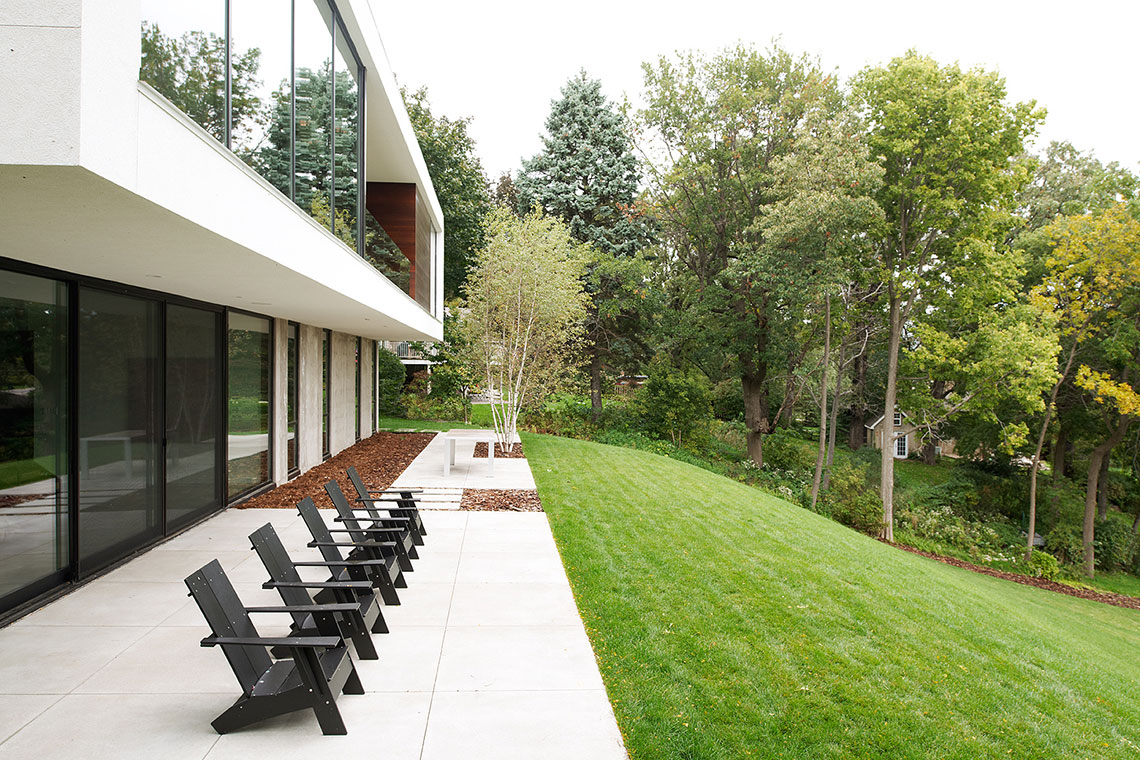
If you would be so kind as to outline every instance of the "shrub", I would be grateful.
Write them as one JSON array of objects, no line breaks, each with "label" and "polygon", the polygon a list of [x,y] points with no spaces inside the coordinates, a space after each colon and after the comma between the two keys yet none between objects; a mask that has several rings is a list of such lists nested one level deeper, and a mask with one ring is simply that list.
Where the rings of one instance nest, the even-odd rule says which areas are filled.
[{"label": "shrub", "polygon": [[789,470],[793,471],[810,470],[814,468],[815,458],[808,444],[786,429],[779,428],[764,438],[763,445],[765,467],[780,470]]},{"label": "shrub", "polygon": [[443,399],[437,399],[419,394],[405,394],[401,400],[405,418],[416,420],[462,420],[464,413],[464,407],[462,399],[454,397]]},{"label": "shrub", "polygon": [[1045,535],[1045,550],[1064,564],[1079,565],[1083,559],[1083,550],[1082,539],[1079,531],[1075,526],[1062,524],[1055,527]]},{"label": "shrub", "polygon": [[1044,551],[1036,550],[1031,555],[1028,564],[1028,574],[1034,577],[1042,578],[1048,580],[1054,580],[1060,575],[1061,569],[1058,560],[1052,555]]},{"label": "shrub", "polygon": [[729,379],[717,383],[712,390],[712,406],[714,418],[725,421],[733,421],[744,420],[744,408],[743,395],[740,380]]},{"label": "shrub", "polygon": [[379,415],[388,416],[404,416],[404,411],[401,396],[405,379],[405,368],[394,353],[381,348],[377,353],[377,411]]},{"label": "shrub", "polygon": [[883,525],[883,508],[877,493],[871,484],[865,468],[853,463],[840,462],[834,465],[831,472],[830,485],[823,500],[826,509],[834,519],[847,526],[871,535],[878,535]]},{"label": "shrub", "polygon": [[710,389],[707,379],[695,372],[678,370],[660,357],[651,362],[648,381],[638,395],[639,408],[647,431],[663,438],[667,438],[675,443],[681,443],[711,417]]},{"label": "shrub", "polygon": [[1130,566],[1135,549],[1136,538],[1132,533],[1130,525],[1123,519],[1111,515],[1104,520],[1097,522],[1095,527],[1094,550],[1096,568],[1110,572],[1123,570]]}]

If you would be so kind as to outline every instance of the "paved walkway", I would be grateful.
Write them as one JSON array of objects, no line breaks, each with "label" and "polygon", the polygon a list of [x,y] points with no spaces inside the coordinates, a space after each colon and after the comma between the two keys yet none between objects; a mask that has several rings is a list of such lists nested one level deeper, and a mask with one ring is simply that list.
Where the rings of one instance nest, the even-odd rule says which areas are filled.
[{"label": "paved walkway", "polygon": [[445,436],[441,434],[436,436],[420,454],[396,480],[393,485],[398,486],[461,489],[536,489],[535,483],[527,460],[496,457],[494,464],[494,476],[489,476],[490,468],[488,459],[473,457],[475,442],[468,440],[456,441],[456,461],[447,477],[443,476],[443,466],[447,446]]},{"label": "paved walkway", "polygon": [[[544,514],[425,511],[427,538],[399,606],[383,608],[392,633],[374,636],[381,659],[358,662],[365,695],[344,695],[338,702],[349,732],[345,737],[323,737],[310,710],[283,716],[226,736],[217,736],[208,724],[238,696],[237,683],[220,651],[197,645],[207,630],[181,579],[211,559],[220,559],[247,605],[280,603],[274,593],[259,588],[267,576],[245,536],[267,521],[272,522],[293,556],[306,556],[308,535],[299,517],[290,510],[229,510],[0,631],[0,758],[170,759],[380,757],[392,760],[626,758],[620,735]],[[265,636],[283,633],[280,616],[263,615],[256,622]]]}]

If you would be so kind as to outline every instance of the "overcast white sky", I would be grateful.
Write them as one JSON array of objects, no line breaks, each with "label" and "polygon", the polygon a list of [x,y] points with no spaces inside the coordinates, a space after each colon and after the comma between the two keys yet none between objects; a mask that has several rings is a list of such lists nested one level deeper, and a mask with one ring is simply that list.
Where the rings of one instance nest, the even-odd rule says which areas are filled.
[{"label": "overcast white sky", "polygon": [[610,99],[627,95],[636,103],[641,89],[641,63],[678,50],[713,51],[742,42],[764,47],[777,35],[787,49],[819,56],[825,69],[837,69],[844,80],[866,65],[882,63],[912,47],[941,61],[997,68],[1006,78],[1011,98],[1036,100],[1050,111],[1038,143],[1064,139],[1106,161],[1118,161],[1136,171],[1140,166],[1140,100],[1136,89],[1140,3],[1136,0],[941,0],[873,0],[802,2],[694,0],[685,3],[608,0],[523,1],[519,0],[428,0],[416,3],[373,0],[391,66],[403,86],[428,86],[433,112],[453,117],[473,116],[470,130],[489,178],[520,167],[522,158],[538,152],[545,118],[563,83],[582,68],[599,80]]}]

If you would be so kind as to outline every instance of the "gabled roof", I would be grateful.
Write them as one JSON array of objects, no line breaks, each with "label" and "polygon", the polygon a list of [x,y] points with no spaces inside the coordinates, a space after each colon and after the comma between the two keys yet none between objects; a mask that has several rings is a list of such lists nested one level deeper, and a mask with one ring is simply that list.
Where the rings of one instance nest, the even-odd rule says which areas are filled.
[{"label": "gabled roof", "polygon": [[[882,414],[870,424],[865,424],[865,428],[869,429],[873,429],[877,427],[881,421],[885,418],[885,414]],[[895,412],[901,414],[904,419],[908,419],[909,415],[904,412]]]}]

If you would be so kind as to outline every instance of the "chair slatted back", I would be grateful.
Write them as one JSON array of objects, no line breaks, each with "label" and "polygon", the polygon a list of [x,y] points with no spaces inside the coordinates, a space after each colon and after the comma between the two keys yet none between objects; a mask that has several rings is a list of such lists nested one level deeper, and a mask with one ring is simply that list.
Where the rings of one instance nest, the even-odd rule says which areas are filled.
[{"label": "chair slatted back", "polygon": [[324,484],[324,489],[333,503],[346,529],[350,531],[350,536],[356,541],[363,541],[368,539],[368,534],[362,531],[359,521],[355,518],[350,504],[334,479]]},{"label": "chair slatted back", "polygon": [[[215,636],[224,637],[259,637],[258,633],[236,592],[218,561],[214,559],[184,580]],[[222,649],[244,693],[248,696],[257,682],[274,662],[266,649],[261,647],[232,646],[222,645]]]},{"label": "chair slatted back", "polygon": [[[370,495],[368,489],[359,473],[353,465],[346,468],[346,472],[356,491],[358,496],[363,499],[367,499]],[[405,498],[411,496],[410,492],[401,491],[395,502],[400,508],[410,508],[414,509],[416,507],[415,500],[411,498]],[[378,510],[372,509],[370,513],[379,519],[380,516]],[[368,506],[370,502],[361,502]]]},{"label": "chair slatted back", "polygon": [[[334,539],[311,497],[306,497],[296,504],[298,509],[315,542],[331,543]],[[338,547],[332,546],[320,546],[320,551],[324,560],[332,562],[339,561],[344,558]]]},{"label": "chair slatted back", "polygon": [[[267,523],[248,536],[250,541],[270,576],[271,580],[282,582],[301,582],[302,580],[273,526]],[[277,588],[282,600],[287,605],[313,605],[313,599],[307,590],[302,588]],[[305,613],[291,613],[296,624],[301,625],[306,617]]]}]

